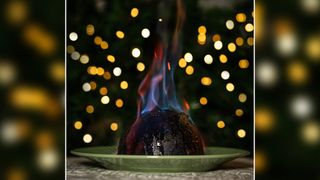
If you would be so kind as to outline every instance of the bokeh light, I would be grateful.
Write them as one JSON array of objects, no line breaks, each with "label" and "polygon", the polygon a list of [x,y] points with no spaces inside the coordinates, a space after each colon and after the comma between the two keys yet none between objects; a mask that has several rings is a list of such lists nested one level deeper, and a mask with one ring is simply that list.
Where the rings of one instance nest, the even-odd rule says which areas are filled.
[{"label": "bokeh light", "polygon": [[207,76],[201,78],[201,84],[205,86],[208,86],[212,84],[212,79],[209,77],[205,77]]},{"label": "bokeh light", "polygon": [[137,70],[141,72],[145,70],[145,66],[142,62],[138,62],[140,63],[137,63],[137,68],[136,66]]},{"label": "bokeh light", "polygon": [[217,122],[217,127],[221,129],[225,127],[225,125],[224,121],[220,120]]},{"label": "bokeh light", "polygon": [[207,64],[212,64],[213,60],[212,56],[209,54],[208,54],[204,56],[204,62]]},{"label": "bokeh light", "polygon": [[150,35],[150,33],[149,29],[145,28],[141,31],[141,34],[143,38],[148,38]]},{"label": "bokeh light", "polygon": [[119,108],[123,107],[124,103],[122,99],[117,99],[115,103],[115,105]]},{"label": "bokeh light", "polygon": [[246,135],[246,131],[242,129],[239,129],[237,132],[238,137],[240,138],[244,138]]},{"label": "bokeh light", "polygon": [[231,83],[227,83],[226,87],[227,91],[231,92],[234,91],[234,85]]},{"label": "bokeh light", "polygon": [[186,71],[185,69],[187,75],[192,75],[194,72],[194,68],[190,65],[186,67]]},{"label": "bokeh light", "polygon": [[223,46],[223,45],[222,41],[218,40],[219,41],[215,41],[214,44],[214,48],[217,50],[221,50]]},{"label": "bokeh light", "polygon": [[126,81],[122,81],[120,84],[120,88],[123,89],[127,89],[128,87],[128,82]]},{"label": "bokeh light", "polygon": [[132,8],[131,11],[131,13],[130,13],[133,18],[137,17],[139,13],[139,12],[138,8]]},{"label": "bokeh light", "polygon": [[83,137],[83,141],[86,143],[91,143],[92,141],[92,136],[89,134],[85,134]]},{"label": "bokeh light", "polygon": [[220,62],[222,63],[226,63],[228,60],[227,56],[223,54],[222,53],[219,57]]},{"label": "bokeh light", "polygon": [[178,61],[179,67],[184,68],[187,66],[187,63],[184,58],[180,58],[179,63]]},{"label": "bokeh light", "polygon": [[105,95],[106,96],[102,96],[101,101],[102,104],[108,104],[110,102],[110,98],[109,97]]},{"label": "bokeh light", "polygon": [[116,30],[116,35],[119,39],[123,39],[125,36],[124,32],[119,30],[117,32]]},{"label": "bokeh light", "polygon": [[69,35],[69,39],[72,41],[76,41],[78,38],[78,34],[75,32],[71,32]]},{"label": "bokeh light", "polygon": [[110,124],[110,129],[113,131],[117,131],[118,129],[118,124],[114,122]]},{"label": "bokeh light", "polygon": [[115,67],[113,70],[113,74],[116,76],[120,76],[122,72],[121,68],[119,67]]},{"label": "bokeh light", "polygon": [[132,51],[132,56],[136,58],[138,58],[140,55],[141,54],[140,49],[136,48],[133,48]]},{"label": "bokeh light", "polygon": [[76,121],[74,124],[74,128],[78,130],[80,130],[82,127],[82,122],[80,121]]},{"label": "bokeh light", "polygon": [[208,101],[206,97],[201,97],[199,101],[201,105],[207,105]]},{"label": "bokeh light", "polygon": [[192,54],[190,52],[186,52],[188,53],[185,53],[184,57],[185,61],[189,63],[192,62],[193,58]]},{"label": "bokeh light", "polygon": [[227,71],[222,71],[221,74],[221,78],[225,80],[229,79],[230,75],[231,74]]}]

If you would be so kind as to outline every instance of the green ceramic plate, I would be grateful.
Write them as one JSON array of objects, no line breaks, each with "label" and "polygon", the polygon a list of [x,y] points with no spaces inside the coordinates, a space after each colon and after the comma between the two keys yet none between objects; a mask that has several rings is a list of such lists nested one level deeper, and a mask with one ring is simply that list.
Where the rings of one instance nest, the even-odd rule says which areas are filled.
[{"label": "green ceramic plate", "polygon": [[211,170],[215,168],[219,165],[225,162],[236,158],[245,156],[249,154],[249,152],[244,150],[231,148],[217,147],[210,147],[206,148],[205,155],[182,155],[160,156],[134,155],[116,155],[116,147],[112,146],[98,146],[96,147],[92,147],[82,148],[76,149],[71,151],[72,154],[89,158],[90,159],[99,163],[107,169],[118,170],[138,171],[149,172],[198,172]]}]

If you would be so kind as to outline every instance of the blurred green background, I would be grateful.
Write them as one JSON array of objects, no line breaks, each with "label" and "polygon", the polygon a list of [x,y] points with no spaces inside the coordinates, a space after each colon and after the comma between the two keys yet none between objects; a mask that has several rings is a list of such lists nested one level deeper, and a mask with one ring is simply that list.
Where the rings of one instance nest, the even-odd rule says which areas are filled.
[{"label": "blurred green background", "polygon": [[[68,51],[67,58],[67,151],[79,147],[99,145],[116,145],[121,136],[136,119],[138,94],[137,90],[140,83],[145,76],[152,62],[155,40],[156,25],[159,19],[166,20],[162,14],[169,14],[169,32],[171,36],[175,25],[176,15],[175,1],[163,1],[166,7],[165,9],[159,9],[159,1],[89,1],[69,0],[67,18],[67,47]],[[186,18],[182,33],[182,53],[177,61],[179,65],[175,71],[176,89],[179,96],[187,101],[190,107],[190,115],[202,133],[208,146],[220,146],[235,147],[249,150],[253,156],[253,2],[249,0],[241,1],[185,1]]]}]

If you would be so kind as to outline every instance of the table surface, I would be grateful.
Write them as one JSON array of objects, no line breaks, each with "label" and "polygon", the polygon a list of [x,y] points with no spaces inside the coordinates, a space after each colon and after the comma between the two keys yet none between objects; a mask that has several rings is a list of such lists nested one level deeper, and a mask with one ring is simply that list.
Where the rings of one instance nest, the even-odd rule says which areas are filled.
[{"label": "table surface", "polygon": [[125,171],[121,171],[109,170],[104,168],[98,164],[87,159],[82,157],[71,157],[67,159],[67,180],[93,180],[97,179],[102,180],[106,180],[110,179],[115,180],[164,180],[170,179],[171,180],[191,180],[201,179],[220,180],[224,179],[229,180],[246,180],[253,179],[253,160],[249,158],[239,158],[232,161],[226,163],[216,170],[207,172],[198,172],[176,173],[149,173],[141,172]]}]

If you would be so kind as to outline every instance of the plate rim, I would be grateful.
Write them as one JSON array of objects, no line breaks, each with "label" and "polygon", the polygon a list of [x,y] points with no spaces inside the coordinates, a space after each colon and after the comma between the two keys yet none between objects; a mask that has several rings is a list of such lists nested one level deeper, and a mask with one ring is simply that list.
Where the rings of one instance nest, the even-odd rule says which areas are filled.
[{"label": "plate rim", "polygon": [[209,146],[205,148],[218,148],[223,149],[234,150],[238,152],[227,154],[215,154],[195,155],[165,155],[161,156],[145,155],[139,155],[111,154],[99,154],[95,153],[79,152],[79,150],[84,150],[96,148],[116,148],[116,146],[89,146],[91,147],[86,147],[76,148],[70,151],[71,154],[79,156],[89,157],[110,158],[114,158],[135,159],[189,159],[210,158],[227,158],[238,157],[242,157],[246,156],[250,154],[250,152],[246,150],[235,148],[224,147],[216,146]]}]

